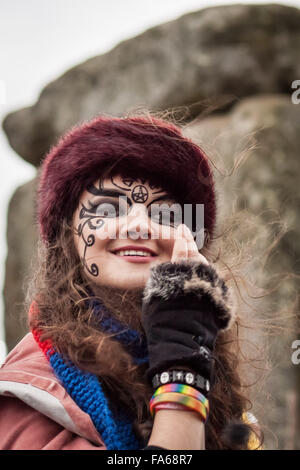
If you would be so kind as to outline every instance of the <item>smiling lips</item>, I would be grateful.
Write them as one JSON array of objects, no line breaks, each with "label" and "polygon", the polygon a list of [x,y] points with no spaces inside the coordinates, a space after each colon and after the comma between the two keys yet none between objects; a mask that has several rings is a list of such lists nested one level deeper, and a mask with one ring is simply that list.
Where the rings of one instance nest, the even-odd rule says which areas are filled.
[{"label": "smiling lips", "polygon": [[124,259],[126,261],[132,262],[135,263],[146,263],[151,262],[153,258],[157,256],[155,252],[147,247],[127,246],[126,246],[112,252],[114,255]]}]

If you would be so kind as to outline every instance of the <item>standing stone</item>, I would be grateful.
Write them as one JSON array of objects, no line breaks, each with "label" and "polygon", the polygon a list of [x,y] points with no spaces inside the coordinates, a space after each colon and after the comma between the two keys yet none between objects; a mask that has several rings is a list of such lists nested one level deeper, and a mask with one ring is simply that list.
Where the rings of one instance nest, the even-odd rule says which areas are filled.
[{"label": "standing stone", "polygon": [[7,348],[9,352],[28,331],[27,322],[27,313],[24,307],[24,301],[28,278],[36,250],[37,234],[37,228],[35,223],[34,214],[35,201],[34,200],[34,192],[36,181],[34,180],[19,187],[15,192],[10,202],[8,210],[7,227],[7,247],[8,253],[5,266],[4,300],[5,312],[5,333]]},{"label": "standing stone", "polygon": [[[278,448],[300,448],[300,412],[299,395],[296,391],[300,389],[300,369],[292,363],[292,344],[299,332],[299,320],[293,312],[300,310],[297,294],[299,290],[299,280],[295,276],[300,274],[300,223],[298,215],[300,208],[300,193],[298,189],[300,178],[299,156],[300,138],[300,107],[292,103],[291,98],[285,95],[261,95],[243,100],[228,113],[191,123],[185,130],[185,134],[195,140],[204,147],[218,169],[215,173],[219,198],[219,222],[220,228],[230,214],[233,206],[237,210],[247,209],[249,219],[253,218],[256,224],[252,226],[252,231],[247,233],[248,227],[237,226],[237,242],[246,244],[252,240],[255,247],[254,259],[249,262],[248,274],[257,285],[267,290],[272,286],[271,280],[279,282],[277,289],[260,303],[252,302],[259,310],[259,317],[285,328],[276,330],[269,339],[270,355],[272,362],[272,368],[264,389],[260,391],[263,399],[265,422],[278,438]],[[276,448],[276,442],[270,432],[266,432],[266,449]],[[265,259],[266,253],[275,238],[282,230],[282,235],[279,242]],[[244,159],[235,171],[230,171],[240,158]],[[293,420],[295,425],[291,436],[290,427]],[[257,338],[250,335],[249,339],[255,342]]]},{"label": "standing stone", "polygon": [[38,166],[43,155],[61,134],[70,127],[99,113],[118,115],[141,106],[149,106],[154,109],[165,109],[170,107],[191,105],[187,118],[198,114],[204,100],[211,110],[222,101],[228,105],[244,97],[260,93],[290,93],[292,81],[300,77],[300,9],[272,4],[268,5],[233,5],[213,7],[187,14],[177,19],[152,28],[137,36],[122,42],[107,53],[91,58],[67,71],[43,89],[35,105],[8,114],[3,124],[12,148],[27,161]]}]

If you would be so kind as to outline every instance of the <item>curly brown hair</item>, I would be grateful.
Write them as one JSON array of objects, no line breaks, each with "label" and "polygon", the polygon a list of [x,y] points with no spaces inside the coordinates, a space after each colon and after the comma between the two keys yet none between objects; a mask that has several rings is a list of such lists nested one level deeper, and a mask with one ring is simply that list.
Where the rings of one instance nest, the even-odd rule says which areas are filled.
[{"label": "curly brown hair", "polygon": [[[71,220],[64,219],[58,238],[52,244],[39,241],[36,258],[27,292],[26,301],[27,310],[34,299],[38,302],[39,316],[30,318],[30,328],[38,328],[42,333],[42,340],[50,338],[59,352],[69,359],[82,370],[90,372],[98,376],[111,405],[120,404],[132,413],[135,431],[147,441],[150,436],[153,423],[149,410],[149,401],[154,392],[145,379],[145,365],[135,365],[131,356],[118,341],[114,341],[114,335],[105,333],[94,326],[92,308],[87,308],[86,300],[89,299],[89,288],[93,288],[93,283],[84,274],[80,260],[74,244],[74,231]],[[215,360],[215,383],[210,395],[210,413],[205,429],[206,449],[218,449],[247,448],[247,444],[234,444],[227,439],[226,426],[233,422],[240,422],[245,411],[253,410],[255,401],[255,416],[259,419],[260,427],[251,424],[251,429],[256,435],[261,447],[264,441],[263,423],[259,416],[258,400],[253,400],[252,393],[257,393],[256,384],[261,383],[270,369],[267,339],[272,325],[261,305],[261,299],[268,293],[248,279],[243,270],[249,260],[248,248],[243,241],[239,242],[234,232],[241,234],[241,227],[247,232],[255,227],[255,222],[246,211],[235,211],[231,217],[227,217],[210,244],[206,242],[201,252],[211,263],[215,263],[235,295],[237,306],[237,317],[233,327],[218,336],[214,352]],[[143,289],[129,290],[101,287],[101,292],[96,295],[108,307],[112,314],[130,328],[143,332],[140,319]],[[114,167],[113,173],[118,175],[118,168]],[[256,301],[260,302],[258,308],[254,306]],[[109,169],[107,175],[111,174]]]}]

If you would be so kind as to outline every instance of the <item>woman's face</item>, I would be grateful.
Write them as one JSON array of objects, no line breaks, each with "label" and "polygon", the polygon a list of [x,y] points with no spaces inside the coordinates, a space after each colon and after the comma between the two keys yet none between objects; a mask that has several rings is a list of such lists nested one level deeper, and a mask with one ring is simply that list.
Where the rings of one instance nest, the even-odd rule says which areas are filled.
[{"label": "woman's face", "polygon": [[115,176],[103,180],[99,179],[82,193],[78,207],[73,216],[74,239],[76,248],[82,263],[85,275],[97,285],[128,289],[143,288],[149,276],[150,267],[170,260],[175,240],[174,236],[176,228],[181,221],[180,207],[162,188],[156,187],[143,180],[137,180]]}]

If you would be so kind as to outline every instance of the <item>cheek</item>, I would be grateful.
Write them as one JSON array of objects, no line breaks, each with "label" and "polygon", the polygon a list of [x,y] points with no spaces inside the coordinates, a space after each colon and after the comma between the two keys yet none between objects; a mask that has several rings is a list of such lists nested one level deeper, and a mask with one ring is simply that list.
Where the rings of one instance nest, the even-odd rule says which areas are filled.
[{"label": "cheek", "polygon": [[90,220],[81,220],[77,213],[73,220],[74,234],[74,244],[78,253],[81,258],[92,258],[98,250],[98,256],[103,248],[104,249],[113,232],[112,225],[115,226],[115,222],[110,223],[112,219],[95,218]]},{"label": "cheek", "polygon": [[95,244],[99,245],[100,244],[117,238],[118,224],[118,219],[114,218],[103,218],[99,220],[99,223],[97,227],[93,232],[93,233],[95,237]]},{"label": "cheek", "polygon": [[176,229],[172,227],[164,226],[162,225],[160,228],[160,234],[158,242],[160,246],[162,251],[168,255],[171,256],[175,242],[175,233]]}]

